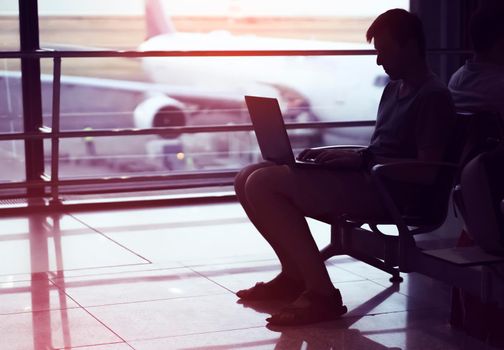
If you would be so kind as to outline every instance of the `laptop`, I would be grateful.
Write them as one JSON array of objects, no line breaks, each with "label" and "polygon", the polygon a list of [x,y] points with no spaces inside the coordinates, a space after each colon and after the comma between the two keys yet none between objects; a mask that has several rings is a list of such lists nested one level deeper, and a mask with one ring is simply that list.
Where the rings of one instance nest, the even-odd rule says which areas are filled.
[{"label": "laptop", "polygon": [[257,140],[263,159],[278,164],[285,164],[293,166],[321,167],[323,165],[312,162],[296,160],[291,145],[285,126],[284,121],[277,98],[260,97],[256,96],[245,96],[246,103],[255,132]]}]

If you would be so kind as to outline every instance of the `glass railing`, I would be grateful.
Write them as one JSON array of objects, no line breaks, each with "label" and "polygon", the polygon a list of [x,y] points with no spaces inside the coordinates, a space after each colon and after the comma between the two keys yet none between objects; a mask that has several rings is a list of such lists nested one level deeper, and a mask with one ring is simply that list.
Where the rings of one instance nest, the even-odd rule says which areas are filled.
[{"label": "glass railing", "polygon": [[[6,69],[0,76],[1,124],[0,143],[3,161],[10,166],[0,180],[0,199],[17,199],[26,197],[26,188],[43,188],[42,196],[47,202],[59,203],[69,197],[121,193],[165,193],[200,188],[229,186],[240,167],[262,160],[242,97],[247,94],[276,97],[280,103],[295,154],[305,148],[333,144],[368,144],[380,96],[387,79],[375,62],[373,50],[212,51],[54,51],[42,50],[34,53],[0,52],[3,61],[16,62],[25,57],[41,58],[44,73],[41,77],[44,127],[33,133],[23,133],[20,72]],[[150,71],[152,82],[65,75],[65,66],[78,61],[89,61],[92,68],[94,60],[144,59],[143,71]],[[24,165],[24,139],[44,139],[45,175],[34,181],[25,182]]]}]

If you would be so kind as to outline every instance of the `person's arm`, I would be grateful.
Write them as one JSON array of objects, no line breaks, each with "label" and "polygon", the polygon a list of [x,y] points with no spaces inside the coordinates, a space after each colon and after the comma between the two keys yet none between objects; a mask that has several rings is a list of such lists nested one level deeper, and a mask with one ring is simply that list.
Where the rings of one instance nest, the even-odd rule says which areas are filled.
[{"label": "person's arm", "polygon": [[[405,163],[405,167],[408,167],[407,163],[412,161],[430,163],[439,163],[446,160],[445,154],[453,131],[455,111],[451,98],[448,91],[438,90],[424,97],[419,104],[418,119],[415,136],[417,145],[417,155],[415,159],[403,159],[375,156],[373,159],[373,164]],[[406,171],[402,173],[400,167],[397,168],[397,180],[404,179],[404,173],[408,174],[407,181],[422,184],[429,184],[434,182],[437,176],[438,171],[436,166],[415,166],[415,172]]]},{"label": "person's arm", "polygon": [[[415,136],[417,145],[417,156],[414,160],[408,159],[398,159],[375,156],[373,164],[387,164],[414,161],[432,163],[439,163],[446,160],[445,154],[451,138],[454,125],[454,121],[455,113],[451,97],[447,91],[440,90],[426,96],[419,103],[418,119]],[[434,182],[438,174],[437,166],[426,166],[424,167],[415,167],[415,172],[408,172],[408,181],[423,184],[429,184]],[[399,170],[398,177],[402,175]]]},{"label": "person's arm", "polygon": [[[418,122],[416,135],[418,148],[417,149],[417,160],[427,162],[442,162],[447,160],[447,152],[451,143],[455,125],[455,110],[450,93],[447,91],[439,91],[426,96],[422,103]],[[425,177],[426,181],[433,181],[438,173],[434,168],[429,171],[421,175]]]},{"label": "person's arm", "polygon": [[421,161],[429,161],[431,162],[442,161],[446,159],[446,151],[451,141],[451,137],[453,133],[455,124],[455,111],[451,96],[448,91],[439,90],[425,96],[419,104],[420,108],[416,127],[417,159]]},{"label": "person's arm", "polygon": [[413,159],[401,158],[396,158],[381,156],[373,156],[371,163],[374,164],[386,164],[406,162],[412,161],[431,162],[442,162],[443,160],[442,155],[437,148],[424,148],[426,149],[419,150],[417,158]]}]

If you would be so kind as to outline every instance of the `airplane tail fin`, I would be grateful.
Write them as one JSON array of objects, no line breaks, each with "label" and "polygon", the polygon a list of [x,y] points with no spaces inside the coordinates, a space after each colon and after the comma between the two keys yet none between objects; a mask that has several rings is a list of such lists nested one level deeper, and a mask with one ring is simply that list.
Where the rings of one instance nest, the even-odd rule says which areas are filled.
[{"label": "airplane tail fin", "polygon": [[146,21],[147,39],[161,34],[175,33],[175,29],[174,25],[171,19],[165,11],[163,0],[145,0],[145,17]]}]

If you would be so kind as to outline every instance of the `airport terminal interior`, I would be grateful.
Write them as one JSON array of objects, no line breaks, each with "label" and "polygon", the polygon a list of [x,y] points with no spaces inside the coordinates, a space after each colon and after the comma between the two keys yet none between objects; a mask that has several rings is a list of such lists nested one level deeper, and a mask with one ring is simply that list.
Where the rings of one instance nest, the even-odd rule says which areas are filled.
[{"label": "airport terminal interior", "polygon": [[[417,14],[424,23],[429,64],[444,83],[472,55],[467,27],[473,11],[493,0],[353,0],[320,0],[309,2],[230,0],[131,0],[126,1],[0,0],[0,303],[0,350],[263,350],[425,350],[491,350],[503,348],[502,271],[503,257],[470,246],[471,256],[454,256],[464,224],[449,193],[442,218],[413,248],[401,240],[412,226],[395,222],[380,224],[337,217],[347,231],[337,231],[335,225],[309,218],[307,223],[324,258],[332,284],[340,290],[348,312],[338,319],[299,326],[274,326],[265,320],[288,304],[278,300],[249,301],[238,299],[236,292],[277,276],[281,269],[277,256],[250,221],[236,197],[232,182],[241,168],[262,160],[243,95],[271,96],[278,99],[294,153],[309,147],[337,144],[367,144],[375,122],[378,103],[388,77],[377,64],[373,45],[366,42],[365,32],[376,16],[391,8],[402,8]],[[461,289],[488,301],[484,310],[496,310],[491,322],[484,311],[461,326]],[[472,306],[482,311],[480,300]]]}]

